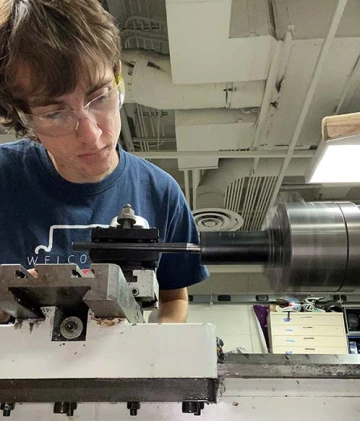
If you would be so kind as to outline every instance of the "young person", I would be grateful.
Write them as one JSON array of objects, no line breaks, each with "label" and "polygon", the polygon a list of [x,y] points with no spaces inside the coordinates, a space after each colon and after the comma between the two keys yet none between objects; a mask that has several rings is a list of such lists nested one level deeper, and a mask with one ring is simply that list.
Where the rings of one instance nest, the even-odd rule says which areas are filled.
[{"label": "young person", "polygon": [[[4,128],[14,131],[21,140],[0,146],[0,225],[0,264],[20,263],[28,269],[40,263],[74,263],[83,268],[89,267],[91,263],[86,253],[72,251],[72,242],[89,240],[92,226],[108,225],[125,204],[131,204],[136,214],[148,220],[150,226],[159,228],[161,242],[198,242],[198,236],[190,210],[178,185],[169,175],[151,163],[127,153],[120,148],[118,141],[121,128],[120,110],[124,97],[123,81],[121,73],[121,55],[118,30],[110,14],[105,11],[97,0],[2,0],[0,7],[0,120]],[[188,303],[186,287],[203,280],[208,276],[206,268],[200,264],[199,255],[182,254],[162,255],[157,272],[160,291],[159,322],[186,322]],[[2,312],[0,318],[5,321],[8,317]]]}]

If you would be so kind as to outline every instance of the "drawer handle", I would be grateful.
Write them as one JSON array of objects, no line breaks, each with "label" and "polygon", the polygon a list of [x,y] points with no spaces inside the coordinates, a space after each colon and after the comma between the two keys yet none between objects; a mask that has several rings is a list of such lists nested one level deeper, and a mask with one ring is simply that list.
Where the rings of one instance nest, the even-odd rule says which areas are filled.
[{"label": "drawer handle", "polygon": [[303,329],[313,329],[313,326],[304,326]]},{"label": "drawer handle", "polygon": [[305,348],[305,350],[315,350],[315,348]]},{"label": "drawer handle", "polygon": [[313,340],[316,338],[312,337],[304,337],[304,340]]}]

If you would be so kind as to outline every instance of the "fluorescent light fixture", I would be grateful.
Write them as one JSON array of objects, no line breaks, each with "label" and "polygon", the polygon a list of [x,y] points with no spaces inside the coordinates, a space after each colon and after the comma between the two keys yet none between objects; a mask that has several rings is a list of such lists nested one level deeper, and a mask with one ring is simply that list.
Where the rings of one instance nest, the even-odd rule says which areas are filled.
[{"label": "fluorescent light fixture", "polygon": [[353,136],[329,140],[326,141],[322,140],[312,160],[305,178],[307,183],[317,183],[321,184],[330,183],[334,184],[339,183],[360,183],[360,135]]}]

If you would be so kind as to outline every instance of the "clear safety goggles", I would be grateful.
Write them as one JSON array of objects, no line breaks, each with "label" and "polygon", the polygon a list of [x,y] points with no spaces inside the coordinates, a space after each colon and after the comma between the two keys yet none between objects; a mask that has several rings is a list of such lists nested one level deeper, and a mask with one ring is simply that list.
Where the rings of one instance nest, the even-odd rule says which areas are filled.
[{"label": "clear safety goggles", "polygon": [[64,109],[45,113],[35,114],[26,114],[18,111],[19,116],[23,124],[37,134],[52,137],[59,137],[69,135],[78,129],[81,118],[90,118],[96,125],[104,125],[112,121],[123,105],[125,98],[125,82],[120,74],[116,79],[117,85],[105,93],[91,100],[80,110]]}]

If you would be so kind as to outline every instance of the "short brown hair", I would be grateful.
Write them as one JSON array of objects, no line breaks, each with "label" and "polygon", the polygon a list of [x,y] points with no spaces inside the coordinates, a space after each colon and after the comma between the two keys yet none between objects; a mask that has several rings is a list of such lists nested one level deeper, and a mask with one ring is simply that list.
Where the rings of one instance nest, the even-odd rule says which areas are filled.
[{"label": "short brown hair", "polygon": [[112,65],[115,74],[119,72],[120,49],[120,39],[118,29],[111,15],[105,11],[98,0],[1,0],[0,13],[0,122],[3,127],[11,131],[15,131],[17,136],[23,136],[29,133],[20,120],[16,110],[19,109],[25,113],[29,112],[24,93],[19,91],[16,85],[17,66],[22,63],[29,64],[31,71],[32,90],[25,95],[34,95],[44,97],[57,97],[74,90],[80,75],[90,81],[95,77],[102,63],[106,65]]}]

